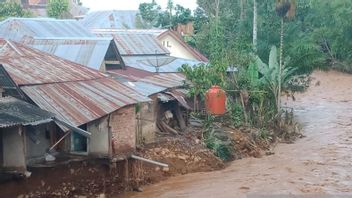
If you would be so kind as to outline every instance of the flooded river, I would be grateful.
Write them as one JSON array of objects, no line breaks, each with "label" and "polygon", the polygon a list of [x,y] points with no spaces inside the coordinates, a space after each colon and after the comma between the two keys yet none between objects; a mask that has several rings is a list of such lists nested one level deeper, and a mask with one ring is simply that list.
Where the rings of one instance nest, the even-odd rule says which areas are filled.
[{"label": "flooded river", "polygon": [[179,197],[212,197],[216,198],[229,197],[274,197],[285,197],[282,195],[314,195],[311,197],[322,197],[322,194],[339,195],[345,195],[342,197],[352,197],[352,75],[335,72],[314,72],[313,84],[305,94],[296,94],[296,101],[287,104],[294,107],[298,119],[302,124],[305,137],[292,144],[280,144],[276,146],[274,155],[258,158],[249,158],[232,162],[226,169],[214,172],[190,174],[174,177],[154,185],[145,187],[143,193],[131,193],[124,196],[129,198],[162,197],[170,198]]}]

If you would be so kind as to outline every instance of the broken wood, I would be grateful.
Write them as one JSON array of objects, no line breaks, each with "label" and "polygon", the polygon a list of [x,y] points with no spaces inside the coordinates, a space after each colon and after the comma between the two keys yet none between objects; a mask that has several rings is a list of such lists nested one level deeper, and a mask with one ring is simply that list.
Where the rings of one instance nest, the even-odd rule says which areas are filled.
[{"label": "broken wood", "polygon": [[163,132],[171,133],[172,134],[179,135],[179,132],[168,125],[163,121],[161,121],[157,123],[159,129]]},{"label": "broken wood", "polygon": [[186,123],[183,116],[181,111],[180,106],[177,106],[176,111],[175,109],[176,117],[176,118],[180,127],[181,131],[183,131],[187,128]]}]

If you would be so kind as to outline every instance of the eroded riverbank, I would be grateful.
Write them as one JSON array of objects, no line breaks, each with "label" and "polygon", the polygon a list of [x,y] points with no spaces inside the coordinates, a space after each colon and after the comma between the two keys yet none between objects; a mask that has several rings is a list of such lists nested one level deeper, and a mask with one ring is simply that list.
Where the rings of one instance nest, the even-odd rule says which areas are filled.
[{"label": "eroded riverbank", "polygon": [[234,161],[224,170],[206,173],[197,173],[174,177],[160,183],[146,187],[143,193],[128,193],[125,197],[239,197],[245,197],[249,194],[318,194],[352,194],[352,130],[352,76],[333,71],[329,72],[319,72],[314,72],[312,85],[305,94],[296,94],[296,101],[288,101],[286,105],[295,107],[297,119],[303,124],[303,132],[306,137],[299,140],[294,144],[279,144],[275,149],[275,155],[259,158],[250,158]]}]

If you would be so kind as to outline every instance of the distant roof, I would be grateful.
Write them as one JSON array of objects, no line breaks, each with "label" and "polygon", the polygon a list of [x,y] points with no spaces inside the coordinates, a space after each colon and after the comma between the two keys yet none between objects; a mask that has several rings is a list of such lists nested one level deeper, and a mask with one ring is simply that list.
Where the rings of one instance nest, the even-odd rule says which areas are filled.
[{"label": "distant roof", "polygon": [[173,57],[165,55],[157,55],[155,56],[123,56],[122,58],[126,66],[132,67],[137,69],[144,70],[150,72],[158,72],[162,73],[169,72],[173,73],[175,72],[179,72],[179,69],[185,64],[192,66],[200,64],[205,62],[196,61],[192,60]]},{"label": "distant roof", "polygon": [[49,122],[50,120],[53,116],[54,115],[50,113],[39,108],[35,106],[25,102],[12,97],[3,97],[5,98],[0,98],[0,128],[10,127],[22,125],[36,125],[42,123]]},{"label": "distant roof", "polygon": [[35,48],[75,62],[95,69],[99,69],[103,62],[109,48],[110,44],[115,45],[114,42],[111,42],[112,38],[104,38],[98,37],[85,28],[75,20],[61,20],[46,18],[10,18],[0,23],[0,37],[13,40]]},{"label": "distant roof", "polygon": [[150,101],[150,99],[140,94],[134,90],[112,79],[97,71],[58,57],[27,47],[18,43],[5,40],[0,40],[0,62],[16,84],[33,102],[41,108],[55,114],[55,117],[68,122],[76,126],[84,124],[97,119],[117,110],[122,107],[140,102]]},{"label": "distant roof", "polygon": [[40,84],[73,81],[77,81],[95,79],[104,77],[104,75],[94,70],[61,58],[30,48],[18,43],[7,40],[0,39],[0,62],[7,72],[17,85],[25,85]]},{"label": "distant roof", "polygon": [[116,44],[121,55],[150,55],[161,54],[165,55],[170,53],[166,48],[162,46],[155,36],[153,34],[147,33],[144,31],[119,31],[113,30],[115,31],[97,31],[95,32],[97,36],[106,37],[113,37]]},{"label": "distant roof", "polygon": [[177,41],[178,41],[180,45],[181,45],[199,61],[205,62],[209,61],[207,57],[206,57],[196,49],[191,46],[186,42],[184,40],[181,35],[177,32],[172,30],[164,29],[129,29],[125,30],[121,29],[92,29],[92,32],[96,33],[98,35],[115,35],[113,34],[119,35],[123,34],[134,35],[146,35],[146,34],[154,36],[157,40],[155,41],[161,42],[157,39],[161,39],[168,35],[169,35]]},{"label": "distant roof", "polygon": [[101,28],[108,29],[106,28],[121,29],[141,29],[146,28],[146,24],[143,20],[141,16],[139,16],[139,11],[135,10],[111,10],[107,11],[98,11],[92,12],[88,14],[81,20],[80,21],[86,28],[93,29]]}]

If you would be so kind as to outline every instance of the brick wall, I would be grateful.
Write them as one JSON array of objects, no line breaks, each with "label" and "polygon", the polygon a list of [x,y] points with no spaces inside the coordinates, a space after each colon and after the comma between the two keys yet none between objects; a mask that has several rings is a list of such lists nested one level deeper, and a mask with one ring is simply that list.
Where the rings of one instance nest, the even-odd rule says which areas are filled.
[{"label": "brick wall", "polygon": [[126,154],[133,151],[135,149],[136,143],[136,120],[135,105],[129,105],[131,106],[124,107],[115,112],[111,114],[110,121],[111,132],[112,138],[112,151],[114,155]]}]

